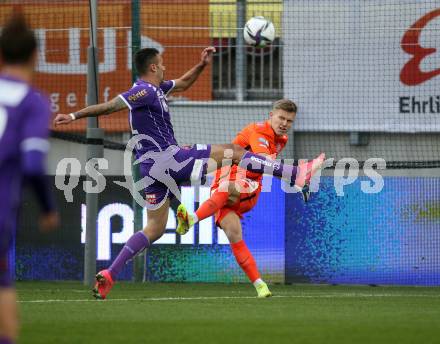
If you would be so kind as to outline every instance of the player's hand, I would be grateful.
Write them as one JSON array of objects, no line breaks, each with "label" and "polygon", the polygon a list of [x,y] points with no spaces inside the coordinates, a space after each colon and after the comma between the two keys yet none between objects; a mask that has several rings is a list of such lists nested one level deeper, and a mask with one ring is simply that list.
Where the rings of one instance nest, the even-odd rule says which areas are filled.
[{"label": "player's hand", "polygon": [[63,125],[71,123],[73,120],[70,114],[57,114],[53,121],[53,123],[55,126],[63,124]]},{"label": "player's hand", "polygon": [[201,63],[204,65],[211,63],[213,54],[214,52],[215,54],[216,50],[214,47],[211,46],[204,49],[201,54]]},{"label": "player's hand", "polygon": [[41,232],[46,233],[50,232],[54,230],[58,227],[59,223],[59,217],[57,212],[53,211],[52,212],[46,213],[41,215],[40,218],[39,224]]}]

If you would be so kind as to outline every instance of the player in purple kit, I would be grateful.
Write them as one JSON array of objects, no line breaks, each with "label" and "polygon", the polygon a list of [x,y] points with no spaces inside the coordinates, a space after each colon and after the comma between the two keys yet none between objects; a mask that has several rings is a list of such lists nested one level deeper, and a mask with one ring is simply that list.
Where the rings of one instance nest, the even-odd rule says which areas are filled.
[{"label": "player in purple kit", "polygon": [[0,209],[0,344],[12,343],[17,339],[18,325],[18,312],[16,302],[16,293],[8,266],[7,256],[14,233],[16,229],[22,182],[26,180],[30,182],[43,208],[43,213],[40,224],[42,229],[49,230],[57,225],[58,219],[45,177],[45,160],[49,145],[47,138],[50,111],[48,101],[30,86],[37,54],[37,41],[32,31],[28,29],[22,16],[14,15],[10,21],[3,27],[0,38],[0,56],[3,65],[0,72],[0,191],[2,202]]},{"label": "player in purple kit", "polygon": [[109,268],[101,271],[96,276],[97,282],[93,292],[96,298],[105,299],[111,289],[118,274],[127,262],[162,236],[166,228],[171,197],[178,194],[177,186],[183,182],[193,180],[200,180],[207,173],[215,170],[223,165],[226,153],[228,163],[237,164],[251,172],[270,174],[284,179],[302,189],[322,164],[322,160],[312,160],[302,168],[284,164],[267,157],[254,154],[237,145],[231,144],[214,145],[198,144],[188,148],[179,147],[175,139],[166,97],[171,93],[186,90],[193,84],[204,69],[212,61],[212,54],[216,51],[212,46],[202,51],[200,62],[178,79],[164,81],[165,68],[161,54],[155,49],[147,48],[139,50],[135,55],[135,63],[139,78],[130,90],[121,94],[108,102],[90,106],[71,114],[58,114],[54,120],[54,125],[67,124],[80,118],[109,114],[126,108],[130,109],[130,125],[136,142],[135,151],[137,160],[140,164],[141,174],[145,183],[145,198],[147,209],[147,224],[143,231],[136,232],[128,241]]}]

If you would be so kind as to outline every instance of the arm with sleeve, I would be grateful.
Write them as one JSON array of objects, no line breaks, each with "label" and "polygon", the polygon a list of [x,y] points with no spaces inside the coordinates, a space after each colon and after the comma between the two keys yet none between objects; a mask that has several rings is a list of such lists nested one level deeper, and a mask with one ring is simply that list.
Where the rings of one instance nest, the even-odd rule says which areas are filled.
[{"label": "arm with sleeve", "polygon": [[175,81],[173,80],[165,80],[167,81],[163,81],[160,85],[160,89],[161,88],[165,95],[166,96],[172,91],[175,86]]},{"label": "arm with sleeve", "polygon": [[46,174],[46,170],[45,165],[47,153],[50,146],[48,140],[48,124],[50,111],[48,103],[38,96],[32,99],[32,103],[23,104],[25,108],[24,109],[22,123],[22,132],[20,145],[21,163],[25,181],[30,183],[42,208],[45,213],[51,212],[55,209],[54,202],[50,189]]}]

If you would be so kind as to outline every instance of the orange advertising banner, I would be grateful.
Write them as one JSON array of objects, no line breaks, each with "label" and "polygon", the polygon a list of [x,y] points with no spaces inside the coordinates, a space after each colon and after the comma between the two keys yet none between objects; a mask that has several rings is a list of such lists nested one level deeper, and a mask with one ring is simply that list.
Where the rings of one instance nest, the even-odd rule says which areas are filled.
[{"label": "orange advertising banner", "polygon": [[[35,81],[36,86],[48,93],[52,114],[73,112],[86,106],[87,80],[87,48],[89,44],[89,1],[21,1],[19,2],[7,2],[0,5],[0,22],[4,23],[15,6],[22,11],[39,38],[40,50]],[[141,1],[140,7],[141,37],[141,47],[156,47],[163,55],[166,68],[165,78],[170,79],[178,78],[200,61],[201,50],[210,44],[209,29],[199,29],[209,27],[209,7],[208,0],[198,1],[166,1]],[[132,84],[131,57],[131,1],[99,1],[98,16],[99,102],[107,101],[130,88]],[[211,70],[207,68],[196,83],[187,91],[174,96],[192,100],[210,100],[212,95]],[[108,132],[129,131],[127,110],[107,117],[100,117],[99,125]],[[80,120],[67,127],[61,127],[63,131],[83,131],[86,127],[86,120]]]}]

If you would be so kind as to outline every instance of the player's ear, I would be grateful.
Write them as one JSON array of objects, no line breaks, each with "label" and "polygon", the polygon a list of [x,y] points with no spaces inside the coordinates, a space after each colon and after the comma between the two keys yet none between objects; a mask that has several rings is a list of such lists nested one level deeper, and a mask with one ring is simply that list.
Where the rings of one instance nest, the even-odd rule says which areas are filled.
[{"label": "player's ear", "polygon": [[273,113],[272,110],[269,114],[269,117],[272,118],[273,117]]},{"label": "player's ear", "polygon": [[150,70],[155,73],[157,70],[157,65],[155,64],[150,64]]}]

